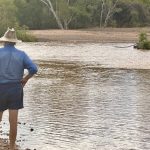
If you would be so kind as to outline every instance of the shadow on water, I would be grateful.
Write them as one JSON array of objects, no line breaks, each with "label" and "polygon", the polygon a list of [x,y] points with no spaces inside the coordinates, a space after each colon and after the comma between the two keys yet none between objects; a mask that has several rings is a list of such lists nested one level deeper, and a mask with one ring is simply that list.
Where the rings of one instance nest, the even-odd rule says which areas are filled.
[{"label": "shadow on water", "polygon": [[[25,108],[20,111],[20,120],[21,122],[18,126],[19,129],[18,134],[18,140],[17,144],[23,149],[27,148],[41,150],[132,150],[130,149],[139,150],[150,150],[150,108],[150,82],[150,70],[136,70],[114,69],[105,69],[98,66],[93,66],[78,62],[50,61],[38,61],[39,68],[39,72],[34,79],[31,79],[29,83],[25,88]],[[8,132],[8,122],[3,125],[4,130],[1,136],[5,138]],[[3,121],[6,122],[6,116]]]}]

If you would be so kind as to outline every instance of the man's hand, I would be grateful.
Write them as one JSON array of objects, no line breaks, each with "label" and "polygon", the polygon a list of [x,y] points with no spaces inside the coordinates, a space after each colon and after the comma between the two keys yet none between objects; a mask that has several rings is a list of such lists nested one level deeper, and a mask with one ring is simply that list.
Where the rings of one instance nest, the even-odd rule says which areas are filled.
[{"label": "man's hand", "polygon": [[28,74],[28,75],[25,76],[21,81],[23,88],[25,86],[28,81],[33,75]]},{"label": "man's hand", "polygon": [[21,81],[23,88],[25,86],[28,80],[27,78],[23,78]]}]

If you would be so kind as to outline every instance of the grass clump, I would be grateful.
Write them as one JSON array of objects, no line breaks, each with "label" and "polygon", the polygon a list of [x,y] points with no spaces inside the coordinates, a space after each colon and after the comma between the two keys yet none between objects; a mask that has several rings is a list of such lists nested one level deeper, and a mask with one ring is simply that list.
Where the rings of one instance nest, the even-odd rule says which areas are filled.
[{"label": "grass clump", "polygon": [[24,42],[36,42],[37,40],[35,37],[28,32],[28,27],[24,26],[20,27],[17,23],[15,27],[16,30],[17,38],[23,41]]},{"label": "grass clump", "polygon": [[136,46],[137,49],[150,50],[150,41],[149,41],[146,33],[141,33],[139,36],[139,40]]},{"label": "grass clump", "polygon": [[17,30],[16,33],[17,34],[17,38],[23,41],[24,42],[36,42],[37,40],[33,35],[29,34],[27,30]]}]

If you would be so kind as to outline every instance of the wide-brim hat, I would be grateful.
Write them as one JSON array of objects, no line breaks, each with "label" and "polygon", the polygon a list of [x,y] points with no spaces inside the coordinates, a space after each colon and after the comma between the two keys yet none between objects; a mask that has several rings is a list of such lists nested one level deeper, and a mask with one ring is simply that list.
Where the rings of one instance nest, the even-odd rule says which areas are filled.
[{"label": "wide-brim hat", "polygon": [[22,41],[17,39],[16,33],[13,27],[12,29],[8,28],[3,37],[0,38],[0,42],[12,42],[13,43],[22,42]]}]

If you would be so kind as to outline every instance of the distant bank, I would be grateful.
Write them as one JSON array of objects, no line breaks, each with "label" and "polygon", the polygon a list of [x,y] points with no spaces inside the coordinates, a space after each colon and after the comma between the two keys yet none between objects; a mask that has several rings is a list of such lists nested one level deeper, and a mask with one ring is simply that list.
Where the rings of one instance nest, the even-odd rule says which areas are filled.
[{"label": "distant bank", "polygon": [[150,28],[105,28],[101,29],[97,28],[93,28],[91,29],[73,30],[30,30],[30,32],[39,40],[37,41],[44,42],[42,41],[48,42],[52,41],[76,43],[80,42],[86,43],[84,42],[105,43],[135,43],[138,41],[139,33],[144,32],[150,35]]}]

